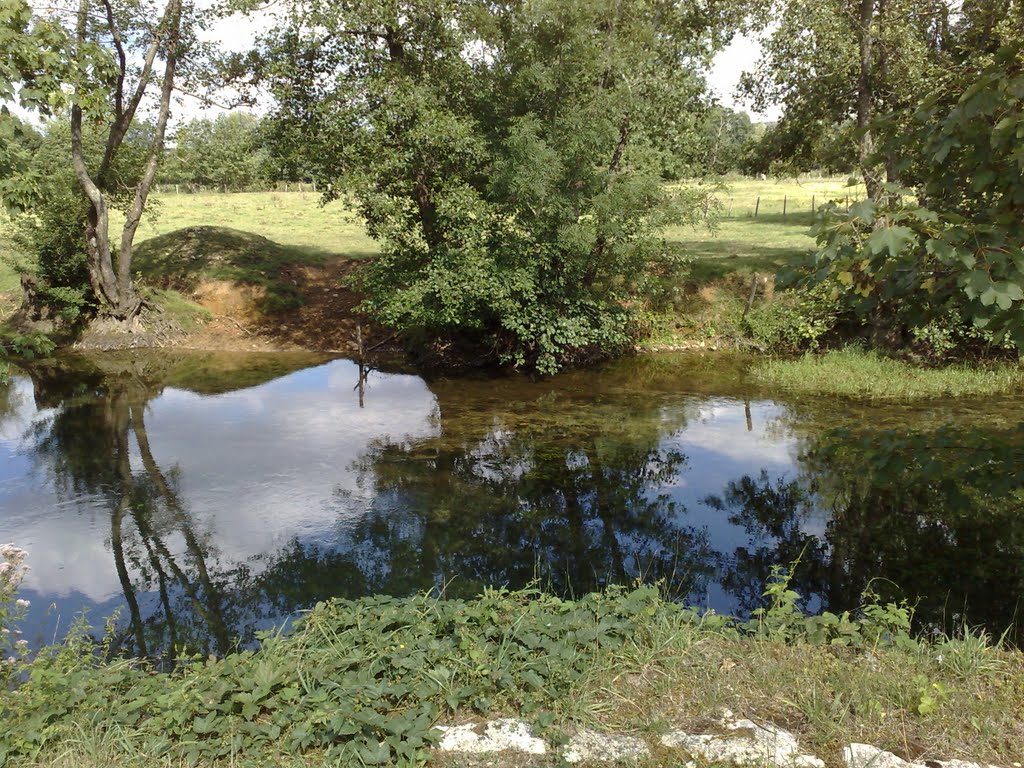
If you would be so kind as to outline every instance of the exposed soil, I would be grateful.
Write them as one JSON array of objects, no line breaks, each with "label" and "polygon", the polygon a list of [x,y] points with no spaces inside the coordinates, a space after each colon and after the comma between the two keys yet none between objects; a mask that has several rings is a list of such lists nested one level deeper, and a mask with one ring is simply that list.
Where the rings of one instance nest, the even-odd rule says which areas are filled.
[{"label": "exposed soil", "polygon": [[359,353],[360,337],[364,350],[397,347],[395,337],[356,310],[363,297],[353,288],[354,274],[359,264],[343,258],[334,258],[321,265],[296,265],[285,268],[281,278],[291,282],[302,303],[297,307],[278,312],[265,313],[260,307],[265,294],[262,288],[223,280],[200,281],[189,298],[209,311],[212,316],[198,332],[181,336],[173,346],[195,349],[279,351],[284,350],[307,350],[355,355]]},{"label": "exposed soil", "polygon": [[282,347],[351,354],[358,354],[361,342],[364,349],[395,347],[396,337],[369,319],[357,309],[363,297],[353,286],[359,263],[344,259],[334,259],[321,266],[297,265],[284,269],[283,277],[293,283],[299,296],[304,297],[301,306],[287,311],[261,315],[257,320],[253,330],[257,335],[273,340]]},{"label": "exposed soil", "polygon": [[[354,288],[354,274],[360,263],[342,258],[333,258],[320,265],[293,265],[284,268],[281,278],[290,282],[300,303],[297,307],[278,312],[264,312],[265,288],[218,278],[197,281],[185,297],[209,311],[209,318],[197,321],[198,328],[186,331],[176,317],[154,308],[146,308],[130,326],[97,320],[73,343],[76,349],[118,349],[152,347],[226,351],[289,351],[304,350],[352,355],[359,354],[361,344],[365,352],[395,353],[401,346],[395,335],[371,321],[356,309],[363,298]],[[16,294],[0,295],[0,320],[15,314],[21,298]],[[48,330],[29,323],[18,323],[15,316],[14,321],[28,330]]]}]

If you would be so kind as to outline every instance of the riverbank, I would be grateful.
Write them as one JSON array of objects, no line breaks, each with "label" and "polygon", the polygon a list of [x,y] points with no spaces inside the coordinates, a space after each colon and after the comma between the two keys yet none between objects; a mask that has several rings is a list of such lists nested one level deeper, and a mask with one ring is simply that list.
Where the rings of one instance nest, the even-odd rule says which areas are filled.
[{"label": "riverbank", "polygon": [[[305,192],[154,195],[154,208],[140,225],[133,267],[148,303],[143,317],[130,329],[96,326],[75,341],[80,349],[167,347],[213,350],[307,350],[355,354],[361,337],[365,349],[389,338],[355,309],[359,305],[358,268],[377,254],[377,244],[367,237],[360,221],[338,203],[320,208],[317,195]],[[844,192],[842,179],[761,182],[753,179],[732,179],[728,188],[720,189],[712,212],[715,226],[675,227],[665,232],[667,244],[693,261],[670,306],[651,318],[650,338],[644,349],[731,346],[744,332],[732,321],[739,316],[752,279],[763,280],[788,260],[810,250],[813,244],[808,232],[813,204]],[[0,261],[0,321],[12,316],[20,303],[15,247],[0,230],[0,251],[9,257]],[[47,324],[18,323],[17,333],[47,332]]]},{"label": "riverbank", "polygon": [[679,734],[757,736],[738,719],[791,732],[802,753],[824,761],[792,764],[841,766],[850,743],[866,743],[913,761],[967,759],[1009,767],[1024,758],[1024,656],[971,632],[958,638],[912,639],[906,606],[869,604],[853,615],[803,616],[783,580],[768,589],[771,607],[749,623],[698,613],[662,599],[654,588],[614,589],[570,603],[538,592],[490,591],[474,600],[368,598],[321,603],[288,632],[267,634],[258,650],[190,661],[169,673],[126,659],[102,661],[103,651],[80,634],[61,647],[45,651],[27,667],[27,681],[0,696],[0,756],[22,765],[276,765],[369,764],[462,766],[479,763],[435,749],[467,731],[446,733],[438,725],[476,723],[506,715],[524,719],[535,737],[552,746],[545,755],[505,752],[488,765],[558,766],[562,749],[580,734],[617,734],[643,746],[638,764],[651,767],[714,763],[702,750],[708,739],[687,740]]},{"label": "riverbank", "polygon": [[[318,207],[314,193],[164,194],[156,197],[156,214],[143,221],[133,264],[146,307],[131,327],[99,322],[74,338],[57,340],[79,350],[159,348],[211,351],[306,351],[356,357],[372,352],[394,358],[407,351],[401,338],[361,313],[360,268],[376,256],[376,246],[353,215],[337,205]],[[775,272],[814,248],[809,232],[814,204],[851,194],[838,179],[767,181],[735,179],[717,194],[712,227],[673,227],[665,232],[666,244],[688,256],[687,272],[665,304],[647,313],[635,352],[655,352],[735,350],[787,355],[801,350],[840,346],[853,335],[835,330],[840,318],[834,299],[823,289],[804,291],[775,290]],[[915,393],[979,395],[1020,388],[1019,366],[1007,365],[994,371],[946,370],[874,361],[855,353],[830,355],[826,361],[766,362],[756,376],[767,384],[805,394],[837,394],[855,397],[916,397]],[[31,348],[35,337],[53,331],[52,322],[30,318],[18,311],[21,300],[17,277],[8,263],[0,263],[0,342],[18,353],[18,346]],[[477,349],[453,354],[450,346],[431,356],[419,344],[416,361],[428,366],[438,358],[471,365]],[[943,357],[920,342],[912,349],[921,361],[933,363]],[[0,251],[13,248],[0,231]],[[1007,350],[994,350],[1004,360]]]}]

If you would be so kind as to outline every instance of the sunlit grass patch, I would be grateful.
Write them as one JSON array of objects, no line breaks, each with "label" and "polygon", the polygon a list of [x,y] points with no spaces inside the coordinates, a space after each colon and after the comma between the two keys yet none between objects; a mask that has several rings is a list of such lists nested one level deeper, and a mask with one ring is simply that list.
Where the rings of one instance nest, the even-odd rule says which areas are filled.
[{"label": "sunlit grass patch", "polygon": [[147,298],[186,333],[194,333],[201,329],[212,317],[210,311],[190,301],[176,291],[163,289],[149,289]]},{"label": "sunlit grass patch", "polygon": [[[350,258],[364,258],[378,253],[378,246],[366,233],[362,220],[339,201],[321,207],[319,194],[308,192],[274,192],[237,193],[153,194],[153,207],[144,217],[138,232],[137,243],[188,227],[202,226],[227,227],[253,233],[310,256],[340,255]],[[112,221],[112,227],[120,227],[120,219]]]},{"label": "sunlit grass patch", "polygon": [[818,355],[809,354],[797,359],[774,359],[761,362],[752,368],[751,375],[758,382],[802,394],[888,399],[932,398],[995,395],[1019,393],[1024,389],[1024,367],[1009,364],[985,366],[956,365],[938,368],[923,368],[854,347]]}]

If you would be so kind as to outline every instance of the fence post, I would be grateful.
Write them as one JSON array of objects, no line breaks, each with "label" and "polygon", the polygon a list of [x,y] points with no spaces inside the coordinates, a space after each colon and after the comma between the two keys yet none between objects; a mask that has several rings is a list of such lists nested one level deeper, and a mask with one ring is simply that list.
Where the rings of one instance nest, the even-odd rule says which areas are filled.
[{"label": "fence post", "polygon": [[812,216],[815,214],[816,210],[816,195],[812,195],[812,199],[811,212]]},{"label": "fence post", "polygon": [[760,197],[758,194],[756,201],[754,214],[754,218],[758,217],[760,201]]},{"label": "fence post", "polygon": [[784,195],[783,218],[785,220],[787,215],[788,201],[788,195]]}]

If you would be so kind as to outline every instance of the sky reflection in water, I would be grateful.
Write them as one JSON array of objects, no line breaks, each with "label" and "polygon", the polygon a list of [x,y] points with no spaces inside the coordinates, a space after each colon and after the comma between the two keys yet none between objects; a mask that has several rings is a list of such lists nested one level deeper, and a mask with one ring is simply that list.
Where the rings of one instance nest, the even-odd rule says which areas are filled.
[{"label": "sky reflection in water", "polygon": [[[670,591],[704,607],[741,614],[756,606],[771,565],[803,557],[796,581],[812,610],[851,608],[869,578],[891,573],[909,594],[927,590],[927,621],[940,622],[956,611],[944,607],[981,595],[979,620],[1009,625],[1021,583],[1021,564],[956,570],[959,583],[947,583],[918,556],[893,555],[893,549],[929,546],[973,563],[993,547],[1021,555],[1020,481],[1015,468],[1004,470],[1006,508],[981,529],[969,516],[991,503],[971,487],[953,501],[947,518],[935,519],[933,489],[920,472],[951,472],[915,464],[912,444],[892,450],[909,453],[907,473],[862,472],[868,449],[853,450],[856,440],[832,435],[813,409],[781,404],[749,389],[734,371],[710,375],[687,361],[629,362],[536,384],[519,379],[427,381],[407,374],[372,372],[360,407],[355,363],[338,360],[289,372],[252,360],[196,360],[180,356],[150,365],[104,362],[16,375],[0,396],[0,537],[29,550],[30,637],[34,643],[58,638],[76,612],[88,607],[95,622],[120,607],[120,642],[131,652],[161,653],[174,644],[216,651],[324,598],[381,591],[401,594],[445,585],[450,594],[473,594],[487,584],[522,586],[536,577],[544,587],[568,594],[637,578],[662,581]],[[933,430],[908,411],[903,429],[878,437],[878,444]],[[872,545],[876,530],[890,548]]]}]

